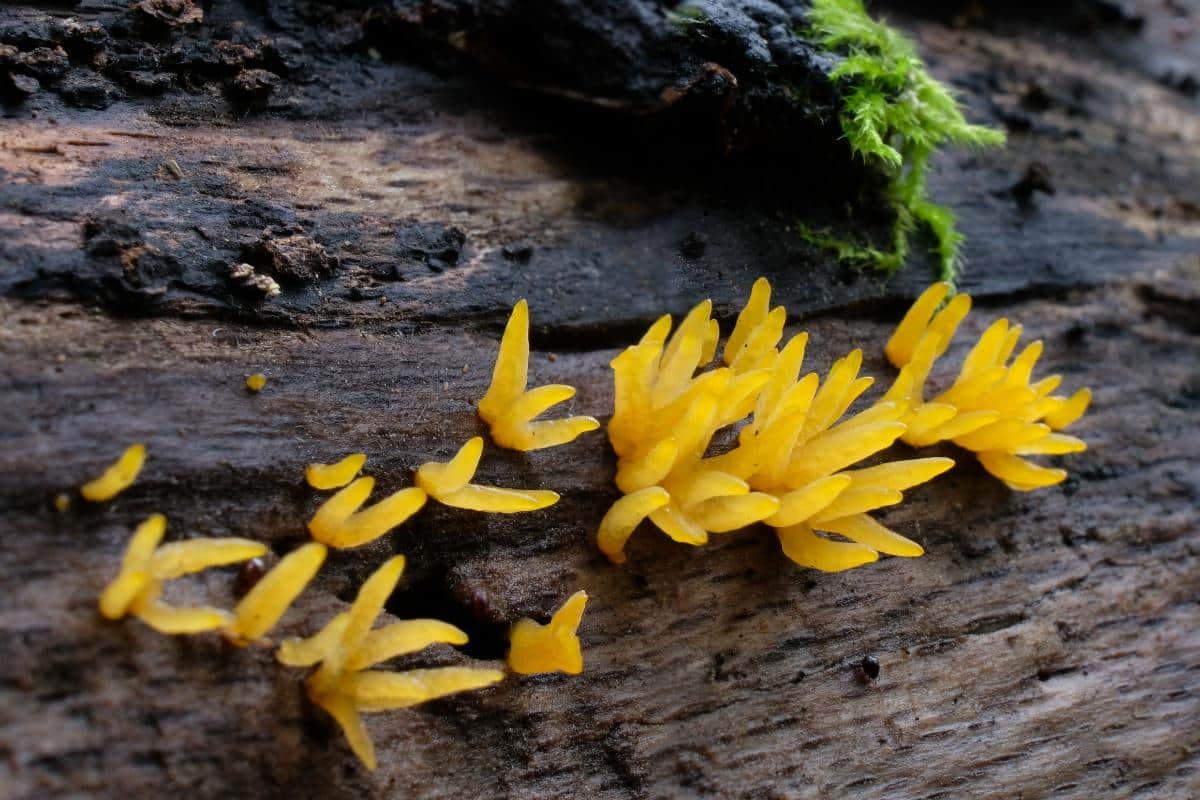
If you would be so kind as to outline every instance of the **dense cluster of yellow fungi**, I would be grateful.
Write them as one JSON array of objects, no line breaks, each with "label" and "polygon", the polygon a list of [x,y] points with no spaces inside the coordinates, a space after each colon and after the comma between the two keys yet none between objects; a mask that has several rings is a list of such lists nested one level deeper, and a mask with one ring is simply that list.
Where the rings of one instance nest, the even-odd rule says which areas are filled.
[{"label": "dense cluster of yellow fungi", "polygon": [[[877,559],[879,552],[899,556],[921,556],[920,545],[886,528],[867,513],[902,501],[902,491],[932,478],[954,465],[946,458],[911,459],[855,470],[847,468],[891,446],[906,431],[907,400],[896,390],[852,417],[841,419],[851,405],[874,381],[859,374],[863,355],[858,349],[836,362],[821,382],[816,372],[800,377],[808,334],[798,333],[779,349],[787,316],[784,307],[770,308],[770,284],[759,278],[722,351],[723,366],[696,374],[716,357],[720,329],[708,300],[694,307],[671,336],[671,317],[660,318],[639,341],[614,359],[615,405],[607,433],[619,457],[616,484],[623,494],[600,523],[599,548],[614,562],[623,562],[625,541],[646,516],[674,541],[702,545],[712,533],[724,533],[761,521],[775,528],[786,556],[801,565],[827,571],[848,569]],[[719,454],[709,455],[716,435],[743,421],[735,443]],[[835,534],[851,541],[833,540],[817,532]]]},{"label": "dense cluster of yellow fungi", "polygon": [[949,388],[929,401],[925,400],[925,385],[934,364],[946,351],[958,327],[971,308],[971,297],[958,293],[939,310],[949,291],[949,285],[940,282],[928,288],[912,305],[884,349],[888,359],[901,370],[897,385],[909,401],[904,441],[918,448],[947,440],[975,453],[983,467],[1016,491],[1028,491],[1059,483],[1067,477],[1066,470],[1044,467],[1026,460],[1024,456],[1065,454],[1086,450],[1085,441],[1057,432],[1078,420],[1090,405],[1091,391],[1084,387],[1068,397],[1051,394],[1061,384],[1061,376],[1054,375],[1032,382],[1032,371],[1043,351],[1043,341],[1036,340],[1014,355],[1023,328],[1000,318],[987,328],[965,358],[957,378]]},{"label": "dense cluster of yellow fungi", "polygon": [[361,718],[361,714],[411,706],[454,693],[489,686],[502,680],[504,673],[496,669],[457,667],[412,670],[400,673],[369,669],[396,656],[417,652],[435,643],[464,644],[469,640],[464,632],[449,624],[434,620],[409,620],[371,629],[402,574],[405,563],[403,556],[397,556],[384,563],[362,586],[350,609],[334,617],[313,637],[283,641],[276,655],[280,663],[295,667],[321,666],[305,680],[309,697],[340,724],[354,753],[373,771],[377,765],[374,747]]},{"label": "dense cluster of yellow fungi", "polygon": [[519,674],[535,674],[557,672],[580,674],[584,668],[581,645],[577,632],[588,599],[587,592],[580,590],[571,596],[546,624],[540,624],[530,619],[519,620],[510,631],[510,649],[507,661],[510,669]]},{"label": "dense cluster of yellow fungi", "polygon": [[524,451],[546,448],[571,442],[581,434],[600,428],[600,422],[591,416],[576,416],[563,419],[539,421],[535,419],[553,406],[573,397],[576,391],[574,387],[557,384],[546,385],[527,390],[529,349],[529,314],[527,302],[523,298],[515,306],[503,334],[490,386],[478,406],[478,413],[489,426],[493,440],[502,447]]},{"label": "dense cluster of yellow fungi", "polygon": [[[924,399],[928,375],[970,309],[970,299],[935,284],[916,301],[885,348],[900,373],[881,398],[847,418],[848,410],[874,382],[860,375],[863,353],[856,349],[834,363],[824,376],[801,373],[809,336],[798,332],[783,343],[787,311],[770,305],[771,285],[760,277],[717,359],[721,333],[709,300],[696,305],[672,333],[672,318],[665,315],[613,360],[615,399],[607,434],[619,458],[615,481],[622,494],[599,523],[598,546],[614,562],[624,562],[626,541],[646,518],[672,539],[692,546],[760,521],[775,529],[785,555],[799,565],[835,572],[876,560],[880,554],[921,556],[921,546],[880,524],[869,512],[902,502],[903,492],[953,467],[951,458],[913,458],[856,466],[901,440],[917,448],[947,439],[975,453],[986,469],[1020,491],[1063,481],[1066,472],[1029,463],[1023,456],[1077,452],[1087,447],[1080,439],[1056,432],[1082,417],[1091,399],[1089,390],[1057,397],[1058,376],[1030,382],[1043,345],[1037,340],[1013,357],[1022,328],[999,319],[980,336],[951,387],[931,400]],[[189,574],[259,558],[268,548],[247,539],[193,539],[163,544],[166,518],[156,513],[136,528],[117,575],[100,594],[100,613],[111,620],[133,615],[161,633],[178,634],[217,631],[238,647],[264,638],[322,567],[328,547],[351,548],[371,542],[416,514],[430,498],[449,507],[510,514],[543,509],[560,499],[553,491],[474,485],[485,441],[474,436],[449,461],[424,463],[416,470],[415,483],[363,509],[376,480],[358,476],[368,457],[356,452],[333,464],[309,464],[304,473],[310,487],[334,492],[307,523],[314,540],[283,557],[229,612],[209,606],[175,607],[160,600],[166,582]],[[376,753],[361,716],[495,684],[505,676],[497,669],[459,666],[391,672],[371,668],[437,643],[463,645],[468,635],[450,624],[425,618],[372,627],[405,569],[403,555],[389,559],[362,585],[352,605],[311,637],[286,640],[277,650],[277,661],[292,667],[315,667],[305,682],[309,697],[340,724],[354,753],[372,770]],[[478,409],[497,445],[524,451],[564,444],[600,425],[592,416],[540,421],[538,415],[575,394],[571,386],[550,385],[528,390],[529,312],[524,299],[516,304],[505,330],[490,386]],[[578,590],[544,625],[527,618],[512,625],[507,665],[514,674],[581,673],[584,661],[577,631],[589,596]],[[80,493],[90,501],[107,501],[134,482],[145,458],[145,447],[136,444]],[[65,512],[70,499],[61,494],[54,505]]]},{"label": "dense cluster of yellow fungi", "polygon": [[133,484],[143,466],[147,449],[141,444],[134,444],[125,450],[115,463],[110,466],[97,478],[83,485],[79,491],[86,500],[93,502],[106,502]]}]

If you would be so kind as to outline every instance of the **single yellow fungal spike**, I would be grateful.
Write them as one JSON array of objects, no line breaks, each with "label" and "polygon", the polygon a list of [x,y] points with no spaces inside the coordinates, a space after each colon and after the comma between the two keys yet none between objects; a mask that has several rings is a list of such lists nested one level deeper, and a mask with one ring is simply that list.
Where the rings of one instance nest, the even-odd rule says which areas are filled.
[{"label": "single yellow fungal spike", "polygon": [[328,544],[342,524],[363,505],[373,490],[375,482],[373,477],[366,476],[357,479],[337,492],[320,506],[308,524],[309,531],[315,540]]},{"label": "single yellow fungal spike", "polygon": [[484,688],[499,682],[505,677],[501,670],[463,667],[445,667],[441,668],[411,670],[401,673],[369,671],[358,674],[354,686],[354,702],[361,712],[377,712],[413,706],[430,700],[469,690]]},{"label": "single yellow fungal spike", "polygon": [[419,467],[416,474],[417,484],[431,496],[437,498],[463,488],[475,474],[482,455],[483,437],[474,437],[461,447],[454,457],[448,462],[428,462]]},{"label": "single yellow fungal spike", "polygon": [[511,646],[508,656],[508,667],[518,674],[535,674],[557,672],[580,674],[584,668],[581,647],[577,632],[588,597],[585,591],[580,590],[571,596],[545,626],[528,619],[522,619],[515,624],[510,633]]},{"label": "single yellow fungal spike", "polygon": [[105,470],[100,477],[83,485],[80,490],[82,497],[91,502],[103,502],[111,499],[134,483],[144,463],[146,452],[145,446],[141,444],[134,444],[123,452],[117,461]]},{"label": "single yellow fungal spike", "polygon": [[657,486],[651,486],[626,495],[613,504],[600,523],[597,538],[599,549],[614,563],[621,563],[625,562],[624,545],[639,524],[653,512],[666,506],[670,501],[670,494],[664,489]]},{"label": "single yellow fungal spike", "polygon": [[853,486],[839,494],[836,499],[825,508],[811,518],[811,525],[820,528],[820,523],[862,513],[883,507],[900,503],[903,499],[902,493],[893,489],[881,488],[856,489]]},{"label": "single yellow fungal spike", "polygon": [[269,572],[259,580],[234,609],[235,622],[225,630],[226,637],[238,645],[243,645],[261,638],[269,631],[316,574],[325,559],[327,550],[323,544],[313,542],[302,546],[286,556]]},{"label": "single yellow fungal spike", "polygon": [[924,291],[911,306],[885,347],[885,353],[892,364],[899,369],[910,362],[917,344],[926,331],[938,307],[950,291],[949,283],[940,282],[933,284]]},{"label": "single yellow fungal spike", "polygon": [[360,647],[346,662],[346,668],[352,670],[362,670],[398,656],[417,652],[435,643],[445,643],[459,645],[468,643],[468,636],[458,628],[445,622],[429,619],[419,619],[400,622],[367,632]]},{"label": "single yellow fungal spike", "polygon": [[305,470],[305,479],[311,487],[318,490],[329,490],[336,489],[346,486],[361,470],[367,459],[366,453],[355,453],[333,464],[322,464],[316,463],[308,465]]},{"label": "single yellow fungal spike", "polygon": [[552,505],[558,501],[559,495],[553,491],[543,490],[518,490],[470,484],[457,491],[439,498],[439,502],[448,506],[470,510],[497,513],[519,513],[535,511]]},{"label": "single yellow fungal spike", "polygon": [[764,521],[769,525],[779,528],[791,527],[809,519],[833,502],[852,482],[850,475],[840,474],[825,477],[814,481],[805,486],[782,495],[779,509],[770,517]]},{"label": "single yellow fungal spike", "polygon": [[53,503],[55,510],[61,513],[69,510],[71,503],[71,496],[65,493],[59,493],[54,498]]},{"label": "single yellow fungal spike", "polygon": [[708,533],[698,524],[674,506],[669,504],[653,511],[649,515],[652,522],[669,537],[676,542],[693,545],[698,545],[706,543],[708,539]]},{"label": "single yellow fungal spike", "polygon": [[753,284],[749,299],[737,318],[734,329],[727,340],[723,353],[723,361],[730,366],[740,353],[751,333],[764,323],[770,307],[771,287],[767,279],[760,277]]},{"label": "single yellow fungal spike", "polygon": [[268,550],[264,544],[251,540],[236,538],[213,539],[209,538],[197,538],[167,544],[158,548],[150,559],[148,569],[152,578],[161,582],[208,569],[242,562],[264,555]]},{"label": "single yellow fungal spike", "polygon": [[780,507],[780,501],[772,495],[760,492],[752,492],[744,495],[725,497],[719,497],[708,500],[699,505],[693,515],[696,522],[707,531],[714,533],[723,533],[743,528],[768,518],[777,512]]},{"label": "single yellow fungal spike", "polygon": [[406,521],[421,509],[427,501],[427,494],[417,486],[399,490],[369,507],[354,514],[343,522],[327,542],[330,546],[343,549],[358,547],[378,539],[394,528]]},{"label": "single yellow fungal spike", "polygon": [[138,595],[150,581],[149,563],[165,532],[167,519],[162,514],[154,514],[138,526],[128,546],[118,575],[102,592],[99,603],[99,609],[102,615],[109,619],[116,620],[124,616]]},{"label": "single yellow fungal spike", "polygon": [[977,457],[987,471],[1003,481],[1016,491],[1027,491],[1060,483],[1068,476],[1065,470],[1046,468],[1027,461],[1021,457],[997,450],[977,453]]},{"label": "single yellow fungal spike", "polygon": [[529,346],[529,314],[526,300],[521,300],[516,305],[506,327],[493,373],[493,380],[486,394],[480,401],[478,409],[480,416],[489,424],[493,440],[503,447],[524,451],[556,446],[573,440],[583,433],[599,428],[599,421],[587,416],[572,417],[564,420],[534,421],[537,416],[574,395],[575,388],[562,385],[547,385],[527,391]]},{"label": "single yellow fungal spike", "polygon": [[152,585],[151,589],[138,595],[130,608],[131,613],[144,623],[161,633],[171,635],[193,634],[221,629],[233,621],[232,615],[225,611],[208,607],[174,607],[161,603],[158,598],[162,587],[158,585]]},{"label": "single yellow fungal spike", "polygon": [[878,560],[878,554],[875,549],[859,544],[834,541],[817,536],[807,524],[801,524],[776,530],[785,555],[797,564],[827,572],[836,572],[850,569]]},{"label": "single yellow fungal spike", "polygon": [[666,478],[677,459],[679,452],[678,447],[673,439],[667,438],[658,442],[646,455],[634,460],[622,460],[618,465],[616,484],[623,492],[630,493],[659,483]]},{"label": "single yellow fungal spike", "polygon": [[347,611],[337,615],[316,634],[307,638],[291,638],[282,642],[276,653],[276,659],[282,664],[295,667],[308,667],[326,659],[339,646],[352,617]]},{"label": "single yellow fungal spike", "polygon": [[354,698],[336,694],[322,695],[316,694],[310,689],[309,693],[313,700],[335,719],[345,735],[353,753],[361,760],[368,770],[373,771],[378,767],[373,743],[365,728]]},{"label": "single yellow fungal spike", "polygon": [[866,514],[857,514],[814,524],[818,529],[841,535],[858,543],[890,555],[905,557],[919,557],[925,552],[920,545],[892,531]]},{"label": "single yellow fungal spike", "polygon": [[253,393],[257,393],[265,387],[267,380],[266,376],[262,372],[249,375],[245,381],[246,388]]},{"label": "single yellow fungal spike", "polygon": [[395,556],[379,567],[361,586],[349,612],[350,620],[342,639],[343,646],[352,649],[357,649],[376,618],[382,610],[386,601],[394,591],[404,570],[406,562],[404,556]]},{"label": "single yellow fungal spike", "polygon": [[1090,404],[1092,396],[1090,389],[1084,388],[1078,391],[1056,409],[1045,415],[1044,422],[1056,431],[1067,427],[1083,416]]},{"label": "single yellow fungal spike", "polygon": [[526,390],[529,350],[529,314],[527,302],[522,298],[515,306],[505,329],[494,368],[492,381],[478,408],[480,416],[490,424],[500,417],[504,411]]},{"label": "single yellow fungal spike", "polygon": [[889,462],[876,466],[842,473],[852,480],[855,489],[883,488],[901,491],[926,482],[947,471],[955,465],[953,459],[941,457],[932,457]]}]

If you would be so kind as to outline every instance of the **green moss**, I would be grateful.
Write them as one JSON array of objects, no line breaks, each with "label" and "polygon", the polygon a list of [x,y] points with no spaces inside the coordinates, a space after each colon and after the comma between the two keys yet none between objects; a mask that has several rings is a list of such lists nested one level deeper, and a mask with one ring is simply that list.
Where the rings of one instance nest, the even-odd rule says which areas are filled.
[{"label": "green moss", "polygon": [[893,29],[870,18],[860,0],[812,0],[809,35],[821,46],[845,57],[830,75],[845,84],[844,102],[838,121],[854,153],[888,174],[887,199],[896,216],[889,251],[843,241],[831,233],[801,226],[801,233],[809,242],[836,250],[840,258],[867,263],[890,272],[900,267],[909,253],[909,239],[918,226],[924,226],[933,237],[942,278],[952,282],[957,274],[963,237],[956,230],[953,212],[928,200],[926,182],[930,158],[944,144],[979,147],[1001,145],[1004,141],[1003,132],[967,123],[951,90],[930,76],[911,42]]}]

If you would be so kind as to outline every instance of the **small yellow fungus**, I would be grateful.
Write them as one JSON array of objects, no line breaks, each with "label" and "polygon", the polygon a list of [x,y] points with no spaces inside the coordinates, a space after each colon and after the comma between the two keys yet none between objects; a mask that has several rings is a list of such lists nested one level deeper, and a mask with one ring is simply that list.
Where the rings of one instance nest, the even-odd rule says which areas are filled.
[{"label": "small yellow fungus", "polygon": [[417,485],[431,497],[444,505],[471,510],[501,513],[515,513],[533,511],[553,505],[560,498],[556,492],[544,490],[522,490],[476,485],[469,482],[476,472],[482,453],[483,437],[474,437],[463,446],[449,462],[429,462],[420,466],[416,473]]},{"label": "small yellow fungus", "polygon": [[372,626],[395,587],[406,565],[403,556],[397,556],[384,563],[361,587],[350,609],[335,616],[320,632],[306,639],[289,639],[280,645],[276,658],[285,665],[297,667],[320,665],[304,682],[310,699],[331,715],[343,729],[352,750],[371,771],[377,767],[374,747],[360,714],[406,707],[462,691],[486,687],[504,679],[501,670],[458,667],[413,670],[397,673],[369,669],[396,656],[417,652],[434,643],[466,644],[467,635],[453,626],[434,620],[402,621],[372,630]]},{"label": "small yellow fungus", "polygon": [[534,674],[560,672],[574,675],[583,672],[583,660],[580,641],[577,632],[588,598],[587,592],[580,590],[571,596],[545,625],[526,618],[515,623],[510,632],[510,649],[507,660],[510,669],[519,674]]},{"label": "small yellow fungus", "polygon": [[403,488],[366,509],[359,510],[374,488],[374,477],[363,477],[355,480],[328,499],[316,512],[307,527],[315,540],[334,548],[343,549],[361,546],[377,539],[407,520],[424,506],[427,498],[426,492],[417,487]]},{"label": "small yellow fungus", "polygon": [[1028,491],[1062,482],[1068,476],[1065,470],[1040,466],[1023,458],[1032,455],[1058,455],[1086,450],[1087,444],[1080,439],[1056,432],[1079,420],[1091,401],[1091,390],[1084,388],[1069,397],[1052,395],[1062,378],[1053,376],[1032,383],[1032,371],[1043,351],[1043,342],[1035,341],[1013,356],[1023,329],[1002,318],[987,328],[965,358],[956,380],[945,392],[926,402],[925,383],[937,359],[944,354],[958,327],[972,307],[969,295],[959,294],[938,310],[950,287],[940,282],[929,287],[912,305],[884,349],[887,356],[902,371],[889,395],[903,396],[910,408],[905,418],[907,429],[903,439],[917,448],[947,440],[974,452],[985,469],[1015,490]]},{"label": "small yellow fungus", "polygon": [[71,508],[71,496],[65,493],[58,493],[53,500],[53,505],[56,511],[60,512],[65,512]]},{"label": "small yellow fungus", "polygon": [[267,382],[266,376],[262,373],[253,373],[246,378],[245,383],[247,389],[253,393],[257,393],[263,389]]},{"label": "small yellow fungus", "polygon": [[111,499],[134,483],[144,463],[146,452],[145,445],[135,444],[125,450],[118,460],[104,471],[101,476],[83,485],[80,490],[82,497],[91,502],[103,502]]},{"label": "small yellow fungus", "polygon": [[[712,359],[719,334],[708,300],[695,306],[672,335],[670,316],[658,319],[641,340],[613,359],[615,402],[607,433],[618,456],[616,483],[623,494],[601,521],[597,539],[600,549],[616,564],[625,561],[623,545],[646,517],[672,540],[693,545],[705,544],[711,534],[730,532],[759,521],[776,528],[785,554],[801,565],[834,572],[876,560],[879,553],[910,557],[923,554],[921,546],[889,530],[867,515],[870,511],[902,501],[902,491],[932,478],[954,465],[950,459],[921,459],[888,463],[868,469],[847,469],[889,447],[907,431],[909,374],[894,391],[856,415],[842,419],[850,407],[874,382],[859,375],[863,354],[857,349],[833,364],[822,382],[817,374],[800,375],[808,339],[804,332],[791,337],[781,348],[787,311],[770,307],[771,286],[765,279],[757,280],[722,353],[723,366],[696,373]],[[718,431],[747,420],[723,452],[709,454]],[[826,533],[852,540],[853,545],[821,536]]]},{"label": "small yellow fungus", "polygon": [[180,608],[167,605],[159,600],[165,581],[212,567],[229,565],[260,556],[267,551],[263,544],[243,539],[192,539],[160,546],[166,527],[166,517],[155,513],[138,527],[128,546],[118,574],[104,589],[99,600],[99,612],[107,618],[115,620],[131,614],[158,631],[169,634],[193,633],[223,628],[235,620],[228,612],[208,607]]},{"label": "small yellow fungus", "polygon": [[354,453],[333,464],[324,464],[316,463],[308,465],[305,470],[305,477],[308,484],[313,488],[319,490],[331,490],[343,487],[356,477],[363,467],[367,459],[366,453]]},{"label": "small yellow fungus", "polygon": [[287,555],[246,594],[234,609],[234,622],[222,631],[229,640],[241,646],[262,638],[278,620],[314,577],[325,559],[328,549],[322,544],[313,542],[302,546]]},{"label": "small yellow fungus", "polygon": [[503,334],[490,386],[478,406],[480,416],[489,424],[493,440],[502,447],[524,451],[552,447],[570,442],[583,433],[600,428],[600,422],[591,416],[578,416],[554,420],[538,420],[534,419],[552,407],[574,396],[575,388],[564,385],[545,385],[527,391],[529,348],[529,314],[527,302],[523,298],[515,306]]}]

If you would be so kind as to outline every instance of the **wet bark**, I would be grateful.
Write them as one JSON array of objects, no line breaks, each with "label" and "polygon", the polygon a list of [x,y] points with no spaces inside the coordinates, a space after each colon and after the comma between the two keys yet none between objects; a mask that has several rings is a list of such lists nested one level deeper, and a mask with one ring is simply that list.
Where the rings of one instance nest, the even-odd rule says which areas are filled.
[{"label": "wet bark", "polygon": [[[999,152],[940,156],[931,191],[960,214],[970,262],[962,284],[978,298],[971,333],[1004,314],[1048,344],[1043,371],[1097,392],[1093,410],[1077,427],[1092,449],[1063,459],[1071,480],[1035,494],[1011,494],[958,451],[960,466],[882,517],[928,551],[831,576],[795,568],[765,529],[725,535],[696,550],[642,529],[620,569],[600,557],[591,536],[612,499],[613,458],[599,433],[545,452],[485,451],[482,482],[559,490],[562,501],[535,515],[485,516],[433,506],[372,546],[334,555],[275,635],[309,633],[340,608],[387,554],[405,553],[410,567],[388,610],[401,617],[435,616],[465,627],[472,643],[422,654],[421,665],[502,659],[507,626],[522,616],[543,617],[577,587],[593,596],[583,623],[585,675],[511,679],[492,689],[368,718],[381,768],[365,773],[331,722],[304,700],[299,672],[276,665],[268,648],[233,649],[210,637],[164,638],[133,622],[104,623],[94,606],[133,525],[153,510],[168,514],[171,535],[249,535],[282,554],[296,545],[319,498],[302,484],[302,465],[362,450],[382,492],[410,484],[412,468],[483,431],[474,413],[511,303],[527,296],[534,318],[533,380],[577,385],[573,411],[605,417],[612,407],[608,361],[658,315],[710,296],[727,324],[757,275],[769,276],[796,329],[810,330],[813,369],[861,345],[869,375],[891,382],[880,348],[905,304],[932,274],[920,258],[892,279],[838,264],[794,235],[796,218],[844,218],[848,202],[868,235],[887,226],[869,204],[872,176],[851,163],[831,131],[797,121],[788,149],[729,122],[759,107],[742,94],[728,117],[726,74],[709,68],[689,104],[633,112],[633,82],[580,72],[569,86],[533,79],[491,24],[427,22],[406,5],[330,9],[302,2],[192,4],[87,2],[60,12],[39,3],[0,11],[6,98],[0,130],[0,536],[0,796],[561,797],[749,797],[1194,796],[1200,789],[1200,510],[1200,288],[1200,117],[1193,87],[1200,37],[1156,4],[1112,14],[1107,3],[1069,3],[1062,12],[897,3],[890,16],[915,38],[937,76],[960,89],[973,119],[1007,127],[1011,143]],[[136,440],[151,453],[141,480],[113,503],[53,511],[53,495],[76,487]],[[182,587],[179,597],[232,606],[235,571],[215,571]],[[701,55],[750,87],[752,63]],[[879,679],[865,682],[854,667],[868,653],[882,664]],[[248,395],[241,382],[257,370],[270,378],[262,394]]]}]

